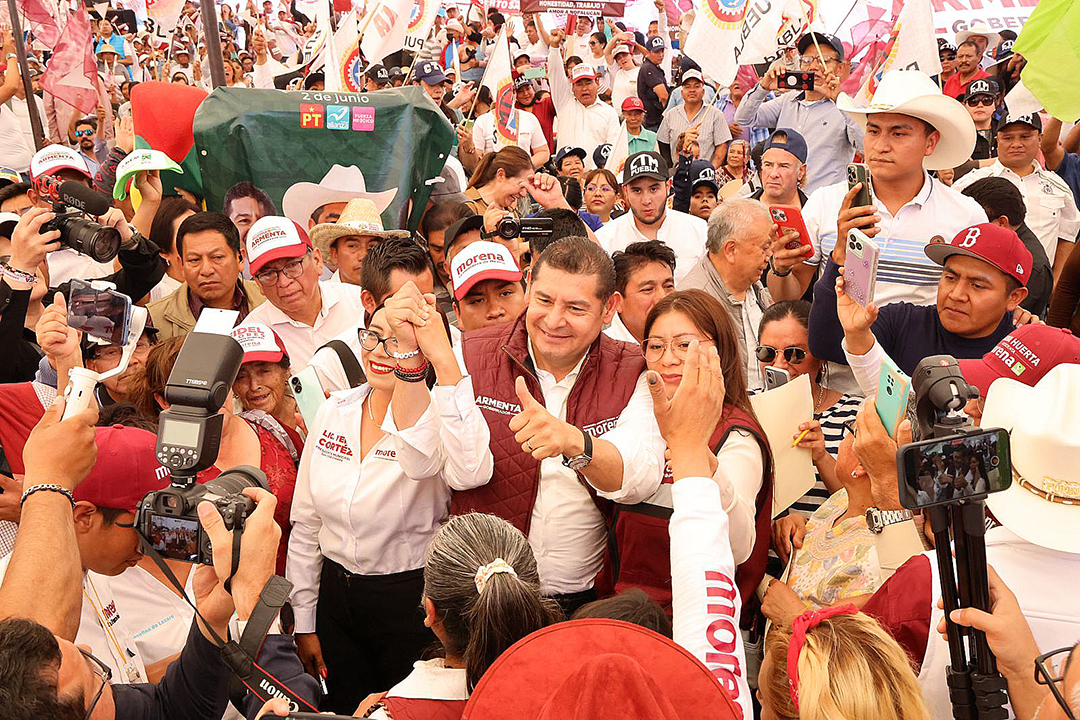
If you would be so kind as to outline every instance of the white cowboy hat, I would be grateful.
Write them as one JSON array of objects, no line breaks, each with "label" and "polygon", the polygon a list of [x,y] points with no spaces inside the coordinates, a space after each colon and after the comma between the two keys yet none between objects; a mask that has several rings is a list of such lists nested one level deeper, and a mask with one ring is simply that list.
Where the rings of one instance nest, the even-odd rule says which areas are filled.
[{"label": "white cowboy hat", "polygon": [[970,115],[958,101],[943,94],[940,88],[925,73],[915,70],[892,70],[884,74],[868,107],[857,106],[852,98],[845,93],[840,93],[836,102],[838,108],[852,116],[854,120],[865,129],[866,115],[880,113],[897,113],[921,119],[933,125],[940,133],[941,137],[933,153],[924,159],[923,166],[930,171],[956,167],[969,159],[974,148],[976,139],[976,128]]},{"label": "white cowboy hat", "polygon": [[1080,364],[1063,363],[1052,369],[1034,387],[1010,378],[996,379],[988,393],[981,424],[983,428],[1000,427],[1010,430],[1013,482],[1009,489],[987,496],[987,506],[1000,523],[1024,540],[1048,549],[1080,555],[1080,452],[1080,404],[1072,401],[1080,392]]},{"label": "white cowboy hat", "polygon": [[358,167],[334,164],[319,183],[303,182],[294,184],[285,192],[282,202],[283,214],[303,227],[307,227],[313,213],[319,208],[326,204],[349,201],[354,198],[366,198],[374,202],[380,213],[386,210],[396,194],[396,188],[380,192],[367,192],[364,175]]},{"label": "white cowboy hat", "polygon": [[956,44],[957,46],[974,36],[982,36],[988,41],[988,47],[992,48],[1000,40],[1000,36],[997,32],[991,31],[985,23],[979,19],[971,23],[968,29],[958,32],[955,37]]},{"label": "white cowboy hat", "polygon": [[342,237],[355,236],[368,236],[384,239],[394,238],[407,239],[411,237],[411,233],[404,230],[385,230],[377,206],[371,200],[364,198],[354,198],[348,202],[335,223],[321,223],[314,226],[310,231],[309,235],[313,243],[322,253],[324,260],[329,258],[330,246]]}]

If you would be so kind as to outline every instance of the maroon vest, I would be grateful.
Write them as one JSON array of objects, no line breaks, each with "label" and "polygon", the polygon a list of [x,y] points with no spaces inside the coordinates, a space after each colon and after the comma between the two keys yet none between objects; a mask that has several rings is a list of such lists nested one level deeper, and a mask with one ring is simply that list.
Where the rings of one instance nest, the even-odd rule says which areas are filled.
[{"label": "maroon vest", "polygon": [[396,697],[384,697],[380,703],[392,720],[460,720],[467,700],[451,700],[423,699]]},{"label": "maroon vest", "polygon": [[[472,378],[475,401],[487,421],[494,464],[492,479],[485,485],[471,490],[454,492],[451,501],[451,514],[461,514],[473,511],[490,513],[506,519],[527,535],[538,488],[540,463],[522,449],[507,424],[521,409],[515,389],[516,377],[523,376],[531,395],[543,404],[544,399],[528,350],[524,313],[515,321],[468,332],[463,337],[462,350],[467,371]],[[601,333],[590,347],[567,401],[566,421],[596,437],[611,429],[632,395],[638,379],[646,366],[638,346],[614,340]],[[605,518],[612,515],[612,502],[597,497],[592,487],[582,480]]]},{"label": "maroon vest", "polygon": [[[655,498],[633,505],[618,506],[614,527],[616,553],[609,564],[616,593],[636,586],[644,590],[670,613],[672,602],[669,524],[672,511],[669,493],[671,478],[666,471],[663,483]],[[763,431],[755,418],[737,407],[725,404],[723,415],[709,442],[714,453],[718,452],[730,433],[736,429],[749,432],[760,444],[764,460],[762,484],[755,502],[755,542],[750,557],[739,566],[736,573],[736,581],[745,605],[755,597],[754,592],[764,575],[771,532],[772,491],[773,477],[771,452]],[[744,612],[744,618],[749,618],[751,614]]]}]

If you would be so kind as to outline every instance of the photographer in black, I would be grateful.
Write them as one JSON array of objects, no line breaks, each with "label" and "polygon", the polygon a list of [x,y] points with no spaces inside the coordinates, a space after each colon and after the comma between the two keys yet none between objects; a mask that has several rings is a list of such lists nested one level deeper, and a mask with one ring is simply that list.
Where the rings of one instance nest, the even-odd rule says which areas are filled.
[{"label": "photographer in black", "polygon": [[[215,544],[214,565],[196,568],[193,586],[199,620],[194,622],[183,650],[158,684],[110,685],[109,674],[94,657],[36,622],[44,605],[77,615],[81,599],[78,556],[71,520],[71,493],[96,461],[93,425],[97,415],[92,409],[60,423],[64,403],[60,397],[33,431],[24,448],[26,471],[21,523],[8,571],[0,590],[0,704],[9,717],[120,719],[218,720],[227,708],[229,672],[220,655],[216,638],[228,637],[228,622],[235,611],[242,627],[252,614],[264,585],[273,574],[275,553],[280,532],[272,518],[276,499],[264,490],[245,490],[257,507],[246,519],[236,572],[231,574],[232,543],[221,516],[208,502],[199,507],[199,522]],[[304,675],[290,637],[271,631],[257,656],[261,666],[300,696],[314,701],[318,692],[313,679]],[[253,717],[263,702],[249,695],[246,701],[246,715]],[[231,573],[230,592],[223,586]]]}]

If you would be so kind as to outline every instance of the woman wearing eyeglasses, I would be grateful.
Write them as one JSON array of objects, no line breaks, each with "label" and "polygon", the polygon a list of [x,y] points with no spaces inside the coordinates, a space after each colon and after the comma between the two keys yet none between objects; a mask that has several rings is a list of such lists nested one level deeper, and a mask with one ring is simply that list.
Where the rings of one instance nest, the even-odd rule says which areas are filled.
[{"label": "woman wearing eyeglasses", "polygon": [[387,411],[397,383],[407,383],[424,391],[429,364],[415,362],[421,353],[398,343],[388,318],[388,308],[379,308],[360,332],[361,362],[368,382],[356,388],[333,393],[322,405],[311,427],[300,464],[291,515],[293,524],[285,576],[294,584],[292,598],[299,655],[310,673],[324,680],[328,690],[326,709],[350,715],[367,695],[386,690],[401,681],[435,638],[424,626],[420,607],[426,549],[449,511],[450,492],[441,462],[414,464]]},{"label": "woman wearing eyeglasses", "polygon": [[619,199],[619,184],[613,172],[602,167],[591,171],[585,175],[584,184],[584,198],[586,210],[599,216],[602,222],[606,223],[611,221],[613,212]]}]

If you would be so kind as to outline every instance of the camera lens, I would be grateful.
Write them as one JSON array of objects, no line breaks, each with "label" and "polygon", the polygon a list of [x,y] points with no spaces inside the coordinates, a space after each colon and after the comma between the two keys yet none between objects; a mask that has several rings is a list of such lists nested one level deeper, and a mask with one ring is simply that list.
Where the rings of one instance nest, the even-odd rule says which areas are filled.
[{"label": "camera lens", "polygon": [[121,242],[119,231],[114,228],[105,227],[84,217],[60,217],[56,227],[61,233],[60,241],[78,252],[87,255],[96,261],[102,263],[110,262],[117,256]]},{"label": "camera lens", "polygon": [[519,223],[514,217],[505,217],[499,221],[496,229],[499,236],[504,239],[509,240],[519,236],[521,228]]},{"label": "camera lens", "polygon": [[294,393],[298,393],[302,392],[302,384],[299,378],[293,377],[291,379],[291,383]]}]

